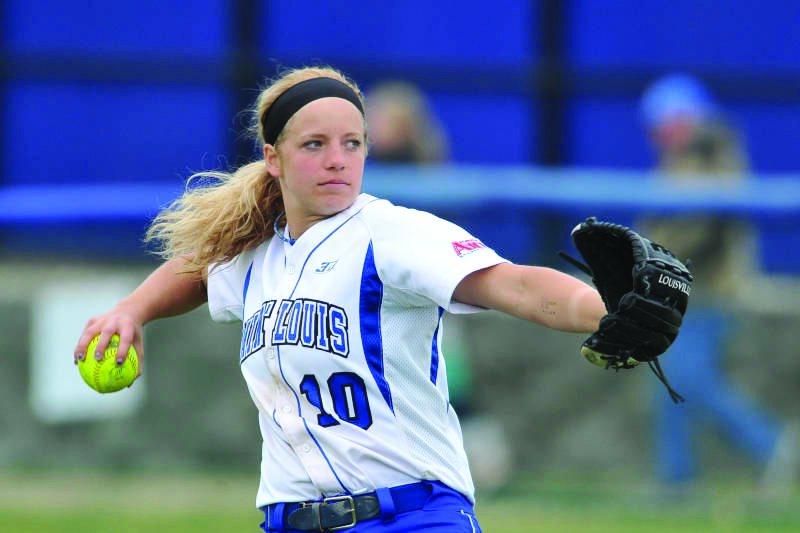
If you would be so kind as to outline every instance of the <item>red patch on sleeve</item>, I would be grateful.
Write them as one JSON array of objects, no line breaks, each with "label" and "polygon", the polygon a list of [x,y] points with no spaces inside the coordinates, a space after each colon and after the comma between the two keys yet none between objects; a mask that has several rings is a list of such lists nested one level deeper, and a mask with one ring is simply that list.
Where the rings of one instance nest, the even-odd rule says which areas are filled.
[{"label": "red patch on sleeve", "polygon": [[487,246],[477,239],[467,239],[469,240],[457,241],[451,243],[453,247],[456,254],[460,257],[471,253],[483,248]]}]

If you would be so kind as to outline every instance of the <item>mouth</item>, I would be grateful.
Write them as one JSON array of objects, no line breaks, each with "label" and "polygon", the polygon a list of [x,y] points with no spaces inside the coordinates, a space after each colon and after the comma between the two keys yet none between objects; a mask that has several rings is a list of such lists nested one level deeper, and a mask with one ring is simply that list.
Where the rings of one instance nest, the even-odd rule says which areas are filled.
[{"label": "mouth", "polygon": [[339,186],[346,186],[350,184],[347,180],[339,179],[331,179],[319,183],[319,186],[326,186],[330,185]]}]

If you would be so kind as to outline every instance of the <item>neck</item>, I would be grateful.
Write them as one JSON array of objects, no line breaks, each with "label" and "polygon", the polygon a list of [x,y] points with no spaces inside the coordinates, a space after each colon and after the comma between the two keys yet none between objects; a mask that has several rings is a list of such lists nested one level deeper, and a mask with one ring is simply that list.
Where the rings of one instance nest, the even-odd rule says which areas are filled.
[{"label": "neck", "polygon": [[326,219],[334,215],[305,215],[293,214],[287,210],[285,217],[290,239],[295,240],[297,239],[311,227],[318,222]]}]

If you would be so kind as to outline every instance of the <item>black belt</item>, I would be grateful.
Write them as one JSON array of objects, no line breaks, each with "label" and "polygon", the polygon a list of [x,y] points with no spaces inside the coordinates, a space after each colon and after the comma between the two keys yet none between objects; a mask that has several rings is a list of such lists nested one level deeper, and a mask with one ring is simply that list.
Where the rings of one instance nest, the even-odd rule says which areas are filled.
[{"label": "black belt", "polygon": [[[357,523],[376,518],[389,513],[392,517],[396,514],[421,509],[432,492],[432,486],[425,483],[415,483],[358,495],[346,495],[330,497],[320,501],[288,503],[283,506],[283,513],[290,528],[302,531],[335,531],[354,527]],[[278,520],[271,519],[281,504],[271,504],[265,508],[267,532],[273,526],[277,525]],[[379,491],[383,494],[379,498]]]}]

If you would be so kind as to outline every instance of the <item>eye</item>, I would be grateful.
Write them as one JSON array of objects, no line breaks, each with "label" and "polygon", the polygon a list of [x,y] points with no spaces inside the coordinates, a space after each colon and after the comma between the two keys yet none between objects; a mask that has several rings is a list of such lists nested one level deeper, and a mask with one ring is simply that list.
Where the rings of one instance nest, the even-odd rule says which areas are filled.
[{"label": "eye", "polygon": [[351,139],[346,141],[346,147],[349,149],[355,150],[359,148],[362,144],[361,140],[355,139]]},{"label": "eye", "polygon": [[310,140],[305,142],[302,146],[305,148],[318,148],[322,145],[321,141],[317,140]]}]

